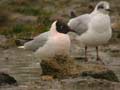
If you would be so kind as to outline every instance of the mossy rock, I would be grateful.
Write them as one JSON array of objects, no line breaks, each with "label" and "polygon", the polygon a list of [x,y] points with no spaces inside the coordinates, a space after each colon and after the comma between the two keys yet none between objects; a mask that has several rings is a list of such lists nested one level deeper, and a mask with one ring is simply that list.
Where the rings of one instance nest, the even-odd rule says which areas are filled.
[{"label": "mossy rock", "polygon": [[111,81],[117,82],[119,81],[117,77],[114,73],[114,72],[110,70],[105,66],[101,64],[83,63],[78,64],[74,59],[70,58],[63,57],[65,58],[58,56],[60,57],[55,58],[54,60],[50,60],[48,61],[44,60],[40,63],[42,70],[42,75],[51,75],[55,78],[62,79],[72,77],[72,78],[81,77],[91,77],[97,79],[103,79]]},{"label": "mossy rock", "polygon": [[74,60],[68,59],[67,60],[64,58],[59,57],[58,59],[58,57],[53,60],[51,60],[47,61],[43,60],[40,65],[41,65],[42,69],[43,75],[52,75],[56,78],[64,78],[70,76],[75,76],[79,74],[79,72],[77,68],[78,64],[77,66],[73,61]]},{"label": "mossy rock", "polygon": [[91,71],[85,72],[82,73],[81,76],[86,77],[86,76],[90,76],[97,79],[105,79],[111,81],[119,82],[118,78],[117,77],[113,71],[112,70],[108,70],[103,72],[98,73],[92,72]]}]

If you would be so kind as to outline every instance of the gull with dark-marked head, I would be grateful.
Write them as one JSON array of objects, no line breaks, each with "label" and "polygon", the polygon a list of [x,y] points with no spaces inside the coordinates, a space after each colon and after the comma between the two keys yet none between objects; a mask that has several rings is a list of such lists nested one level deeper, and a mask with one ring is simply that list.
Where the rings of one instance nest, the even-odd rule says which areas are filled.
[{"label": "gull with dark-marked head", "polygon": [[66,34],[69,32],[75,32],[69,28],[68,25],[58,20],[56,22],[55,20],[51,26],[49,33],[49,35],[48,39],[45,44],[41,47],[40,47],[36,50],[35,55],[38,59],[39,58],[43,60],[47,60],[49,59],[50,61],[50,58],[54,58],[56,56],[69,56],[70,50],[70,44],[71,44],[70,40],[69,35]]}]

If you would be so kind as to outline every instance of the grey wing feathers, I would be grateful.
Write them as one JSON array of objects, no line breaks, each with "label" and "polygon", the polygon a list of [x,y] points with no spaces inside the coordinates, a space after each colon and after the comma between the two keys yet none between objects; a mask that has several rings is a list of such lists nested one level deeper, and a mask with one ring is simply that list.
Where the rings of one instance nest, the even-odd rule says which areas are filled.
[{"label": "grey wing feathers", "polygon": [[68,26],[72,29],[74,30],[80,35],[88,30],[88,24],[90,21],[90,19],[89,14],[84,14],[86,15],[83,15],[76,17],[72,19],[70,19],[69,23],[68,21]]},{"label": "grey wing feathers", "polygon": [[49,34],[49,30],[48,32],[43,33],[37,36],[31,41],[28,42],[24,44],[25,49],[31,50],[34,51],[38,49],[38,48],[43,46],[46,42],[48,38]]}]

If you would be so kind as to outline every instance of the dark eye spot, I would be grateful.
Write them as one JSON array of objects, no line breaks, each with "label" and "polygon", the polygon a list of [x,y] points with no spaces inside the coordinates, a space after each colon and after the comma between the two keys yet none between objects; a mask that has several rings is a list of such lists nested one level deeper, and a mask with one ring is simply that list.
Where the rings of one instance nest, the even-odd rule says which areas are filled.
[{"label": "dark eye spot", "polygon": [[99,9],[104,9],[104,6],[103,5],[99,5],[98,8]]}]

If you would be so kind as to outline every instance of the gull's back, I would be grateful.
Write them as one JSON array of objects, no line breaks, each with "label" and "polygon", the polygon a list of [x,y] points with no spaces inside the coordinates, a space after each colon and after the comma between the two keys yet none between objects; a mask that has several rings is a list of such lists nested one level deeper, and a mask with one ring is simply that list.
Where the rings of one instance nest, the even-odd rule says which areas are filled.
[{"label": "gull's back", "polygon": [[90,21],[90,15],[88,14],[83,14],[85,15],[81,15],[77,17],[73,18],[69,20],[68,25],[70,28],[74,30],[80,35],[87,31],[88,29],[88,25]]},{"label": "gull's back", "polygon": [[43,33],[37,36],[31,41],[28,42],[24,44],[24,48],[30,50],[35,51],[40,47],[41,47],[45,44],[48,39],[49,35],[49,31],[44,33]]}]

